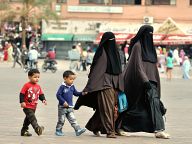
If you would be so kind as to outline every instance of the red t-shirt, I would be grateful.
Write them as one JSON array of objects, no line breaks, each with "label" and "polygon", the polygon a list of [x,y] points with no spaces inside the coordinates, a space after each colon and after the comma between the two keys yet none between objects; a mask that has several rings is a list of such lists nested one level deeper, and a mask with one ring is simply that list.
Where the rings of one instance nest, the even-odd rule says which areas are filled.
[{"label": "red t-shirt", "polygon": [[39,95],[43,94],[41,87],[37,84],[34,84],[29,82],[25,84],[21,90],[20,94],[21,93],[24,94],[24,102],[26,103],[26,107],[25,108],[37,109],[36,108],[36,107],[38,103]]},{"label": "red t-shirt", "polygon": [[56,54],[55,53],[54,51],[48,51],[47,57],[50,59],[55,59]]}]

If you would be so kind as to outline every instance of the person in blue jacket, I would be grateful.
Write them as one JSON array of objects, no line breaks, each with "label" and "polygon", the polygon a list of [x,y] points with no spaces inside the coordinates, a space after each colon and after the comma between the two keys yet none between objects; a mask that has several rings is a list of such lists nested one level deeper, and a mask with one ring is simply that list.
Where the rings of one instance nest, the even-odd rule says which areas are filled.
[{"label": "person in blue jacket", "polygon": [[74,81],[76,77],[75,73],[69,70],[68,70],[64,72],[63,75],[64,82],[62,84],[59,88],[56,95],[59,102],[58,107],[58,121],[56,126],[56,130],[55,134],[58,136],[63,136],[64,134],[62,131],[63,126],[65,121],[65,118],[67,118],[69,122],[74,129],[77,137],[78,136],[79,136],[87,130],[85,128],[81,128],[77,122],[77,121],[74,114],[73,105],[73,95],[78,96],[80,96],[84,95],[84,92],[78,92],[73,84]]}]

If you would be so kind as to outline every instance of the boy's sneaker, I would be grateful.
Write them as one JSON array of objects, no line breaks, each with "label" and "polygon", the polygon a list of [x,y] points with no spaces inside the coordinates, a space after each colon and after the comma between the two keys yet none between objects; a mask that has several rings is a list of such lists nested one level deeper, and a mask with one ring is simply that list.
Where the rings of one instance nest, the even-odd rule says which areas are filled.
[{"label": "boy's sneaker", "polygon": [[42,126],[40,126],[36,128],[35,131],[36,132],[38,136],[42,135],[43,131],[44,131],[44,127]]},{"label": "boy's sneaker", "polygon": [[77,137],[78,136],[79,136],[87,130],[84,128],[82,128],[80,129],[75,132]]},{"label": "boy's sneaker", "polygon": [[33,135],[27,131],[23,131],[25,132],[21,132],[21,136],[25,136],[29,137]]},{"label": "boy's sneaker", "polygon": [[64,133],[60,130],[56,130],[55,135],[60,136],[64,136]]}]

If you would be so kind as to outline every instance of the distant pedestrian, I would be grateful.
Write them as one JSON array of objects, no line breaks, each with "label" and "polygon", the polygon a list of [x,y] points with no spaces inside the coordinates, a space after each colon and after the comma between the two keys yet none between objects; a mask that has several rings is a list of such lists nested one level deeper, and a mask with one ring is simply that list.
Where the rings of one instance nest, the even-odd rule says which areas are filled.
[{"label": "distant pedestrian", "polygon": [[167,76],[167,80],[171,80],[172,79],[172,75],[173,63],[173,56],[171,52],[169,52],[167,57],[166,60],[166,68],[167,66],[166,70]]},{"label": "distant pedestrian", "polygon": [[124,52],[124,48],[123,45],[120,45],[118,50],[119,52],[120,59],[121,61],[122,71],[123,71],[126,64],[126,57]]},{"label": "distant pedestrian", "polygon": [[28,132],[29,127],[30,123],[37,134],[38,135],[42,135],[44,128],[43,126],[39,126],[39,125],[36,118],[35,113],[38,101],[38,99],[42,101],[46,106],[47,104],[45,97],[41,88],[40,85],[37,84],[39,80],[40,74],[40,72],[36,69],[31,69],[28,73],[29,82],[25,83],[22,89],[21,88],[20,97],[20,103],[26,116],[24,120],[22,129],[21,130],[21,136],[32,136],[32,134]]},{"label": "distant pedestrian", "polygon": [[74,81],[76,77],[75,73],[71,72],[73,71],[68,70],[63,73],[63,77],[64,81],[60,87],[59,88],[56,95],[59,102],[58,107],[58,121],[56,126],[56,130],[55,134],[58,136],[63,136],[64,134],[62,131],[63,126],[65,121],[65,118],[67,118],[69,122],[74,129],[77,137],[78,136],[79,136],[87,130],[84,128],[80,128],[79,124],[78,124],[74,114],[73,105],[73,95],[77,96],[81,96],[85,94],[84,92],[78,92],[73,84]]},{"label": "distant pedestrian", "polygon": [[186,56],[185,55],[184,60],[182,67],[183,75],[183,79],[190,79],[189,70],[190,72],[191,65],[188,57]]},{"label": "distant pedestrian", "polygon": [[22,65],[20,61],[21,57],[21,52],[19,48],[18,48],[16,44],[13,43],[12,46],[13,44],[13,54],[12,54],[14,59],[12,68],[15,68],[16,63],[18,63],[22,69]]},{"label": "distant pedestrian", "polygon": [[70,63],[69,69],[73,71],[74,72],[75,72],[80,69],[79,68],[80,63],[79,65],[80,57],[80,52],[77,50],[76,45],[73,45],[71,50],[68,51],[68,55],[71,62]]},{"label": "distant pedestrian", "polygon": [[181,59],[180,65],[182,65],[184,60],[185,53],[183,49],[181,49],[179,55]]},{"label": "distant pedestrian", "polygon": [[28,54],[30,66],[30,68],[37,68],[38,58],[39,55],[38,52],[35,47],[32,47],[31,51],[30,49],[28,53]]}]

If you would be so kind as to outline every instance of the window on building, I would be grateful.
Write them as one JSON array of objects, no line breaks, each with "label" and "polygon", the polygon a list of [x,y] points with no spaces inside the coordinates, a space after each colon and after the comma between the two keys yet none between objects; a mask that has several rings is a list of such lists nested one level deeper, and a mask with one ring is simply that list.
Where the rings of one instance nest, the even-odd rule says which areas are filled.
[{"label": "window on building", "polygon": [[141,0],[112,0],[112,4],[132,4],[135,5],[133,4],[137,5],[141,5]]},{"label": "window on building", "polygon": [[67,3],[67,0],[57,0],[57,3]]},{"label": "window on building", "polygon": [[190,0],[190,5],[192,5],[192,0]]},{"label": "window on building", "polygon": [[176,0],[146,0],[146,5],[176,5]]},{"label": "window on building", "polygon": [[[87,4],[87,3],[92,3],[92,4],[104,4],[105,1],[107,1],[107,0],[80,0],[79,2],[80,2],[80,4]],[[108,0],[109,1],[109,0]]]}]

